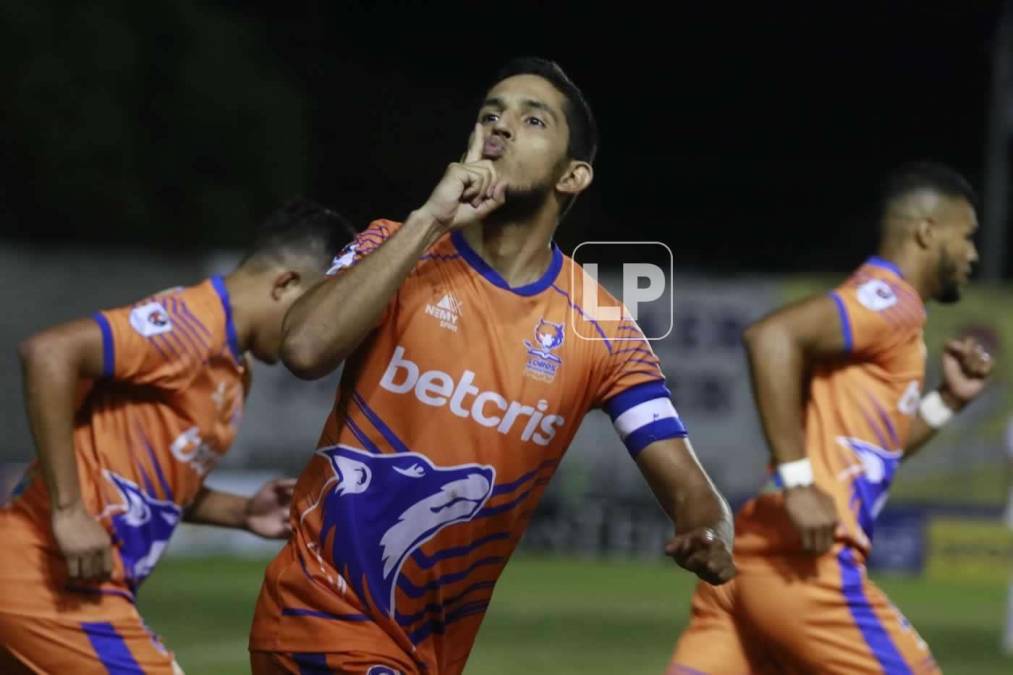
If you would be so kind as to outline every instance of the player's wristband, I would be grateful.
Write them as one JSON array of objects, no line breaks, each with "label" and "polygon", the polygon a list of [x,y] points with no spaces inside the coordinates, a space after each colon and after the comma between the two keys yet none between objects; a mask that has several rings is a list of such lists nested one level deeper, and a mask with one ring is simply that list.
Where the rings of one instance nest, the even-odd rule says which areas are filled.
[{"label": "player's wristband", "polygon": [[919,413],[922,419],[933,429],[938,429],[945,425],[953,417],[954,412],[950,407],[946,405],[938,391],[932,391],[921,399],[919,407]]},{"label": "player's wristband", "polygon": [[797,487],[806,487],[814,483],[811,461],[807,458],[779,464],[776,469],[782,485],[785,489],[789,489]]}]

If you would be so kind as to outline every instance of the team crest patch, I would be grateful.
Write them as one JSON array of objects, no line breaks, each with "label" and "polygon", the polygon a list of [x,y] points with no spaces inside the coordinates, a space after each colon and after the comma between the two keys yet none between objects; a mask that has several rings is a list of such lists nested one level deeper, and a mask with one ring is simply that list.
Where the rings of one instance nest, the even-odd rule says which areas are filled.
[{"label": "team crest patch", "polygon": [[171,331],[173,326],[168,314],[162,305],[158,302],[152,301],[134,308],[130,314],[129,321],[134,330],[144,337],[150,337]]},{"label": "team crest patch", "polygon": [[553,352],[562,345],[564,340],[564,324],[549,322],[543,318],[535,326],[534,334],[536,339],[535,344],[524,339],[524,345],[528,353],[525,375],[545,382],[552,382],[560,365],[562,364],[562,359]]},{"label": "team crest patch", "polygon": [[379,665],[374,665],[369,668],[366,675],[402,675],[401,671],[393,669],[387,666]]},{"label": "team crest patch", "polygon": [[861,304],[871,310],[879,312],[887,309],[896,304],[898,300],[896,294],[889,284],[879,279],[872,279],[859,286],[857,290],[857,298]]}]

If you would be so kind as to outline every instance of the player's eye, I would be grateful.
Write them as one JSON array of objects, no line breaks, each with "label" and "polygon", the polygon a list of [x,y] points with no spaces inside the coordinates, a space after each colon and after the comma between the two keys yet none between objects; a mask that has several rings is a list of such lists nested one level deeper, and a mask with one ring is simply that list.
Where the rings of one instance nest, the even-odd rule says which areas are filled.
[{"label": "player's eye", "polygon": [[495,113],[489,112],[490,113],[485,113],[480,116],[480,121],[485,124],[489,123],[493,123],[499,119],[499,115]]},{"label": "player's eye", "polygon": [[529,125],[546,128],[546,124],[541,118],[533,116],[529,116],[526,121]]}]

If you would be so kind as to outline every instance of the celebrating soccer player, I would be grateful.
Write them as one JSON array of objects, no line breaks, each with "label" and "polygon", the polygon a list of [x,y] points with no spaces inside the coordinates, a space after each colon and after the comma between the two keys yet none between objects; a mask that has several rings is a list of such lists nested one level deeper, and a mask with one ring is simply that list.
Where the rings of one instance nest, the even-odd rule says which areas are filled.
[{"label": "celebrating soccer player", "polygon": [[[585,314],[579,268],[551,242],[561,216],[590,182],[597,140],[594,119],[582,94],[557,65],[537,58],[509,63],[485,93],[464,159],[450,165],[427,201],[402,222],[376,221],[334,260],[332,276],[297,301],[286,318],[281,358],[300,376],[318,378],[345,361],[343,377],[318,450],[297,484],[293,507],[294,537],[269,567],[257,607],[250,643],[254,673],[338,672],[377,675],[420,673],[452,675],[462,671],[498,579],[584,414],[595,407],[608,411],[628,450],[677,528],[665,550],[680,564],[713,584],[732,577],[730,513],[695,457],[666,389],[658,360],[634,321],[602,323]],[[597,304],[616,308],[619,302],[603,293]]]}]

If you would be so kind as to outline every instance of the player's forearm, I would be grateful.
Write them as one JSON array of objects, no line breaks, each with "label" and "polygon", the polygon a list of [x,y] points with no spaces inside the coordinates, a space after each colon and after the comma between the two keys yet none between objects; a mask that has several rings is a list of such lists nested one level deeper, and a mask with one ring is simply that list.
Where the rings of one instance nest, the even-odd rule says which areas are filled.
[{"label": "player's forearm", "polygon": [[803,427],[803,375],[805,367],[804,351],[788,330],[775,324],[761,323],[748,328],[744,337],[750,369],[752,388],[759,412],[764,433],[776,463],[781,464],[801,459],[806,457]]},{"label": "player's forearm", "polygon": [[55,339],[42,333],[21,344],[19,350],[23,375],[23,385],[26,409],[44,479],[49,492],[51,505],[54,510],[69,509],[80,505],[81,495],[77,462],[74,448],[73,423],[75,397],[79,381],[79,370],[72,355]]},{"label": "player's forearm", "polygon": [[293,373],[305,379],[316,379],[331,372],[352,353],[372,330],[387,305],[422,254],[442,235],[442,230],[432,218],[417,210],[411,214],[403,226],[373,252],[335,278],[325,280],[309,291],[292,306],[284,320],[281,359]]},{"label": "player's forearm", "polygon": [[249,498],[203,487],[184,515],[184,520],[191,523],[209,525],[239,529],[247,529],[247,519],[249,504]]},{"label": "player's forearm", "polygon": [[733,521],[730,509],[698,461],[688,440],[684,438],[674,438],[655,442],[643,449],[636,457],[637,464],[663,509],[675,525],[677,532],[686,532],[703,527],[711,528],[727,545],[730,552],[733,538]]}]

